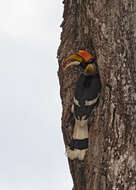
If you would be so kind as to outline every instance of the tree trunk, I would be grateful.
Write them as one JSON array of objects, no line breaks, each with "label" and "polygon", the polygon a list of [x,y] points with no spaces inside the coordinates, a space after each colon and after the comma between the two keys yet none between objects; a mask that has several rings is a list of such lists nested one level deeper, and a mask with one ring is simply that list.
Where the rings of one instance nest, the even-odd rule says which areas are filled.
[{"label": "tree trunk", "polygon": [[73,120],[71,113],[71,109],[75,84],[80,74],[79,70],[72,68],[68,72],[64,73],[62,69],[62,65],[65,58],[72,54],[76,51],[82,49],[86,50],[96,55],[102,84],[102,90],[99,103],[91,115],[91,119],[89,131],[89,145],[87,155],[83,161],[75,160],[69,160],[70,169],[74,185],[73,190],[136,190],[136,0],[114,0],[110,1],[106,0],[83,0],[64,0],[64,20],[62,25],[61,43],[58,51],[59,69],[60,91],[63,109],[62,120],[62,128],[65,145],[67,145],[71,138],[73,130],[72,124]]}]

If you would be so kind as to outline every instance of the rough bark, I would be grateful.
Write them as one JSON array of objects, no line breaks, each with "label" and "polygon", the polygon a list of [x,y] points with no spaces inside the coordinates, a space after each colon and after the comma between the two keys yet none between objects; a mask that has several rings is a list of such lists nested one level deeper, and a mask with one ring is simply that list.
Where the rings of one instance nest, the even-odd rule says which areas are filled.
[{"label": "rough bark", "polygon": [[64,19],[62,25],[61,43],[58,50],[59,70],[60,92],[63,106],[62,121],[62,128],[65,145],[67,145],[71,138],[73,130],[72,125],[72,120],[71,109],[73,94],[76,82],[80,74],[80,70],[71,68],[69,72],[64,73],[62,70],[62,64],[65,58],[80,49],[88,50],[90,52],[96,55],[102,84],[102,91],[99,104],[90,117],[89,142],[88,152],[84,161],[73,160],[75,161],[69,161],[70,169],[74,185],[73,190],[136,190],[136,0],[111,0],[113,1],[105,0],[83,0],[64,0]]}]

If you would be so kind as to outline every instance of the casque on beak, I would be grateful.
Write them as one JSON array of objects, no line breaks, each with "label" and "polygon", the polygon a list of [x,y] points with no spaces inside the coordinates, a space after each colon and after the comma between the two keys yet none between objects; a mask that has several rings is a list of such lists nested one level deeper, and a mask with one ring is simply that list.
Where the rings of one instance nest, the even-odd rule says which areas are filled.
[{"label": "casque on beak", "polygon": [[80,56],[76,54],[74,54],[70,56],[66,59],[65,60],[63,66],[64,71],[71,66],[76,66],[80,65],[81,62],[85,60]]},{"label": "casque on beak", "polygon": [[[96,68],[95,64],[93,64],[95,60],[95,57],[91,55],[91,54],[84,50],[79,50],[78,52],[70,56],[66,59],[65,60],[63,65],[63,69],[64,71],[71,66],[79,66],[79,64],[83,69],[84,71],[83,70],[84,74],[95,74],[96,72]],[[85,68],[83,68],[83,64],[85,64],[84,67]],[[86,64],[89,62],[91,64]],[[81,65],[81,62],[82,64],[83,62],[82,67]]]}]

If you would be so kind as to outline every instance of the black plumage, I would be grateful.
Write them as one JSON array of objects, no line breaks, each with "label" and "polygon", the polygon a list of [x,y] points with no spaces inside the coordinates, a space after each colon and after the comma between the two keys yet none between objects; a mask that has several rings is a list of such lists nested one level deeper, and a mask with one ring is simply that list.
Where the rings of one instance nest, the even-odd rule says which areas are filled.
[{"label": "black plumage", "polygon": [[78,50],[80,51],[67,58],[64,62],[64,70],[73,65],[78,66],[82,69],[82,73],[77,81],[76,87],[75,90],[73,102],[72,109],[71,108],[74,118],[74,128],[72,138],[68,145],[67,149],[67,153],[68,157],[72,160],[78,158],[76,159],[82,160],[84,159],[86,152],[88,148],[88,135],[89,137],[88,130],[88,119],[93,109],[96,105],[98,102],[101,90],[101,83],[99,74],[98,70],[98,66],[96,61],[96,57],[92,56],[91,54],[84,50]]},{"label": "black plumage", "polygon": [[[82,74],[81,75],[77,82],[75,92],[75,96],[76,104],[74,101],[74,112],[76,119],[80,119],[81,120],[83,116],[85,116],[84,119],[87,119],[89,116],[92,110],[96,104],[98,100],[97,96],[98,97],[99,96],[101,88],[101,84],[99,74],[92,75],[88,75]],[[96,100],[97,101],[93,103],[93,101],[91,105],[86,105],[86,101],[89,101],[94,100],[95,98]],[[77,103],[78,101],[78,105]]]}]

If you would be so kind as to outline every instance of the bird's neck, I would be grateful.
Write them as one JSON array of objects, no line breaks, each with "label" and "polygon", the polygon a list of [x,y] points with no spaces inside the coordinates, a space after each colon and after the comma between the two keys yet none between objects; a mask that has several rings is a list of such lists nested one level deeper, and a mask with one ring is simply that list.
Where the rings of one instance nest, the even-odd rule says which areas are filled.
[{"label": "bird's neck", "polygon": [[97,64],[95,63],[91,64],[88,64],[84,70],[84,74],[87,75],[94,75],[98,73],[98,71]]}]

